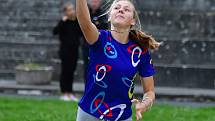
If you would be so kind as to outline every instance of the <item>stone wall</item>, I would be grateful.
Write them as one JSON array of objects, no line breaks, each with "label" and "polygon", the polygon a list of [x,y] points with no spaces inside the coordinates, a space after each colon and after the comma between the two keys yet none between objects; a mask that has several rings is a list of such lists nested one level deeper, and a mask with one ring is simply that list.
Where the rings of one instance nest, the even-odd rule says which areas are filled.
[{"label": "stone wall", "polygon": [[[152,34],[158,41],[162,41],[163,44],[158,51],[152,52],[152,56],[157,73],[155,77],[157,86],[161,86],[201,88],[215,88],[215,38],[215,1],[211,0],[136,0],[136,4],[139,12],[142,23],[142,28],[148,33]],[[55,60],[58,59],[57,53],[58,49],[58,43],[57,38],[52,36],[52,29],[61,16],[61,9],[63,4],[66,0],[5,0],[0,0],[1,4],[0,5],[0,78],[14,78],[14,66],[20,63],[31,60],[42,63],[46,63],[54,66],[56,70],[54,79],[57,79],[59,72],[59,62]],[[82,68],[78,68],[80,72]],[[81,77],[79,74],[77,77]]]},{"label": "stone wall", "polygon": [[50,64],[53,60],[58,58],[57,54],[58,46],[58,42],[56,38],[52,36],[52,28],[56,23],[60,16],[60,9],[62,5],[61,1],[57,0],[42,0],[44,1],[36,0],[32,1],[26,0],[18,0],[20,1],[12,0],[1,0],[0,9],[0,68],[0,78],[14,78],[14,68],[17,64],[30,61],[42,63],[46,63]]},{"label": "stone wall", "polygon": [[163,44],[158,51],[152,52],[152,57],[154,60],[154,64],[157,70],[156,79],[156,85],[161,86],[179,87],[200,88],[213,88],[214,90],[215,84],[215,23],[214,25],[215,17],[215,1],[211,0],[146,0],[137,0],[136,2],[140,13],[140,17],[142,21],[143,29],[147,32],[151,34],[158,40],[163,42]]}]

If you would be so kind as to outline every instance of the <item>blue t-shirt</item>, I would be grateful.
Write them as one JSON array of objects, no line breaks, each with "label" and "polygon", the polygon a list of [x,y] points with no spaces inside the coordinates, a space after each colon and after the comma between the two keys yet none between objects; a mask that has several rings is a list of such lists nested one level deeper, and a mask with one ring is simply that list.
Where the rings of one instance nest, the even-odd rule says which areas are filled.
[{"label": "blue t-shirt", "polygon": [[110,31],[100,30],[100,34],[98,40],[94,44],[89,46],[90,52],[90,60],[88,68],[87,79],[85,87],[85,91],[83,96],[79,103],[80,108],[86,112],[100,119],[107,120],[125,120],[132,116],[132,112],[131,105],[132,105],[131,101],[133,97],[134,83],[134,77],[138,71],[141,77],[147,77],[151,76],[155,73],[153,67],[151,63],[151,58],[149,53],[147,49],[143,50],[133,41],[130,40],[127,44],[122,44],[115,40],[112,36]]}]

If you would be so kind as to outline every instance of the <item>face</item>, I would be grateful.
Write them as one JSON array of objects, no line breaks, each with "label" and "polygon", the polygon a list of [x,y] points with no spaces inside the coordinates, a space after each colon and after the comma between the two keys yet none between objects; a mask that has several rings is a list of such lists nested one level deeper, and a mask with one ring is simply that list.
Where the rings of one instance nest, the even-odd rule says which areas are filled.
[{"label": "face", "polygon": [[100,7],[101,3],[101,0],[90,0],[90,2],[91,8],[96,10]]},{"label": "face", "polygon": [[111,23],[111,25],[116,26],[114,27],[119,27],[128,28],[135,24],[134,13],[135,9],[133,5],[133,4],[128,1],[124,0],[120,1],[113,5],[111,9],[109,19]]},{"label": "face", "polygon": [[68,5],[66,8],[66,10],[64,12],[66,16],[71,17],[75,16],[75,10],[73,5]]}]

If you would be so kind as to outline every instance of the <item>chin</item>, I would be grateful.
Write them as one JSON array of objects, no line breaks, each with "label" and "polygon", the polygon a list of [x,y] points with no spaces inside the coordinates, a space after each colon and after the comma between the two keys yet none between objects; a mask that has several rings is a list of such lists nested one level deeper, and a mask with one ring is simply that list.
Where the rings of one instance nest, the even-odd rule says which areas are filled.
[{"label": "chin", "polygon": [[115,27],[124,28],[128,25],[124,25],[126,24],[119,22],[117,22],[112,25]]},{"label": "chin", "polygon": [[126,23],[122,22],[124,20],[115,20],[113,23],[113,25],[122,26],[126,25],[124,24]]}]

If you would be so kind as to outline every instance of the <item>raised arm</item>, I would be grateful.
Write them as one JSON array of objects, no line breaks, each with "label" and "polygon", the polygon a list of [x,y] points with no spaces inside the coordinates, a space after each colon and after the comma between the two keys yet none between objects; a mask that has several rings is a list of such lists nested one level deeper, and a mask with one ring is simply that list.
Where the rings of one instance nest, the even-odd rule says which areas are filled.
[{"label": "raised arm", "polygon": [[91,22],[89,10],[87,4],[87,0],[76,0],[76,11],[77,17],[79,24],[84,36],[85,36],[85,38],[89,44],[92,44],[96,42],[99,36],[99,32],[95,25]]}]

